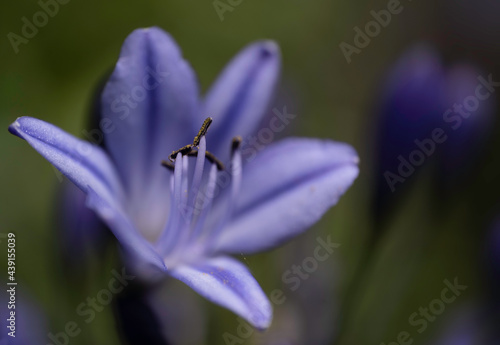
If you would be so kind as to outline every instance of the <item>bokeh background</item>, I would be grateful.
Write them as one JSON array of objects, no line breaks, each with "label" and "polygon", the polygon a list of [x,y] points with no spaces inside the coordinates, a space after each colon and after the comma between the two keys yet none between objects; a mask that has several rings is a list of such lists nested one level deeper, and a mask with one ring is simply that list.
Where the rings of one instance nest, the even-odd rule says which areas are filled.
[{"label": "bokeh background", "polygon": [[[353,45],[356,25],[361,28],[374,19],[369,12],[386,9],[389,1],[283,1],[232,1],[231,9],[219,17],[212,1],[123,1],[72,0],[60,6],[59,12],[15,53],[7,35],[11,32],[21,35],[22,17],[31,18],[41,7],[35,0],[25,0],[0,4],[0,129],[0,233],[15,232],[17,240],[17,278],[21,291],[17,298],[28,308],[21,318],[40,314],[19,332],[41,333],[39,344],[51,343],[46,334],[61,332],[68,321],[76,321],[83,329],[69,344],[122,344],[115,318],[115,303],[108,305],[88,325],[74,312],[78,305],[105,288],[113,270],[121,267],[113,242],[104,252],[91,245],[89,259],[72,247],[80,244],[65,240],[59,195],[63,181],[53,168],[24,142],[7,133],[7,126],[20,116],[29,115],[48,121],[80,137],[87,127],[97,87],[116,62],[123,39],[137,27],[158,26],[172,34],[197,73],[202,90],[206,90],[229,59],[249,42],[264,38],[276,40],[282,49],[283,65],[281,84],[272,107],[284,108],[297,116],[282,134],[326,138],[353,144],[360,156],[360,176],[344,197],[319,223],[303,235],[278,250],[250,257],[242,257],[267,294],[277,288],[283,290],[288,299],[276,308],[273,326],[265,333],[254,332],[244,344],[392,344],[401,332],[408,332],[414,344],[488,344],[474,336],[496,310],[492,288],[497,287],[499,245],[494,246],[495,221],[498,213],[500,167],[495,156],[499,148],[496,99],[500,91],[495,91],[477,116],[489,117],[487,128],[472,129],[447,145],[447,151],[438,150],[392,193],[385,182],[383,157],[392,165],[400,154],[406,157],[416,147],[404,143],[426,138],[454,101],[433,107],[433,97],[420,96],[442,91],[428,80],[439,76],[425,69],[425,56],[417,56],[411,65],[406,61],[416,48],[432,51],[443,71],[458,65],[472,69],[475,87],[477,75],[500,80],[500,5],[490,0],[401,1],[403,9],[348,63],[339,46],[343,42]],[[237,334],[239,324],[235,314],[206,302],[183,284],[172,282],[162,289],[163,303],[156,304],[165,332],[175,344],[225,344],[224,333]],[[283,272],[313,254],[317,236],[342,244],[295,292],[281,279]],[[421,332],[407,318],[440,297],[445,281],[456,279],[468,288]],[[0,261],[1,280],[6,279],[6,254]],[[460,165],[446,165],[447,154],[459,158]],[[416,87],[401,95],[394,92],[415,82]],[[461,83],[452,79],[445,83],[449,89]],[[0,253],[6,253],[6,241],[1,241]],[[0,333],[5,338],[4,325]]]}]

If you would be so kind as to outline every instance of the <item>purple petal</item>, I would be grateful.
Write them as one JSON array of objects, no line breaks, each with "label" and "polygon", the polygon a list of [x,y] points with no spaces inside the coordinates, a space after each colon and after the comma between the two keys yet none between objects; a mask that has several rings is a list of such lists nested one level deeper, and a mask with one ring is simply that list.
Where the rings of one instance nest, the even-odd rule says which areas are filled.
[{"label": "purple petal", "polygon": [[379,116],[378,141],[378,161],[379,169],[376,176],[380,178],[381,189],[385,192],[390,191],[383,175],[387,170],[396,171],[399,163],[397,157],[401,154],[406,157],[415,147],[414,141],[425,137],[437,127],[442,126],[442,115],[448,105],[444,99],[445,83],[445,74],[438,54],[431,48],[422,45],[418,45],[405,52],[389,71],[380,87],[381,91],[376,110]]},{"label": "purple petal", "polygon": [[166,271],[167,269],[162,259],[152,246],[139,232],[134,226],[131,221],[123,211],[115,207],[95,192],[93,189],[89,188],[87,195],[87,206],[95,211],[107,225],[120,243],[126,254],[126,258],[133,267],[136,273],[140,273],[142,277],[149,277],[153,276],[157,277],[159,271]]},{"label": "purple petal", "polygon": [[257,127],[266,111],[273,93],[279,75],[280,65],[280,55],[279,48],[273,41],[262,41],[248,46],[235,57],[223,71],[206,96],[202,112],[203,116],[210,116],[215,120],[207,135],[207,140],[211,150],[224,160],[228,158],[230,140],[235,136],[239,135],[244,138],[251,134]]},{"label": "purple petal", "polygon": [[87,205],[94,210],[109,227],[126,251],[141,259],[140,264],[152,265],[164,269],[164,263],[152,247],[138,232],[124,214],[124,200],[119,178],[107,155],[101,148],[76,138],[56,127],[40,120],[28,117],[23,117],[16,120],[9,128],[10,132],[24,139],[44,157],[87,194]]},{"label": "purple petal", "polygon": [[[399,200],[400,193],[407,189],[409,183],[402,184],[397,182],[389,183],[389,173],[397,174],[400,163],[399,155],[408,158],[415,148],[415,140],[421,140],[428,137],[434,129],[443,127],[443,113],[449,105],[445,99],[446,81],[445,71],[439,53],[431,47],[423,44],[418,44],[405,51],[402,55],[389,69],[378,88],[380,90],[375,103],[374,114],[378,119],[378,124],[376,130],[375,157],[374,161],[377,166],[374,174],[376,189],[373,201],[374,211],[378,218],[383,218]],[[415,176],[411,175],[407,180],[413,180]],[[432,160],[426,160],[424,164]]]},{"label": "purple petal", "polygon": [[358,174],[358,157],[353,148],[347,144],[311,139],[287,139],[264,150],[243,169],[243,181],[235,214],[232,220],[226,227],[218,240],[216,247],[219,251],[233,253],[253,253],[274,247],[304,231],[320,219],[327,210],[338,202],[340,197],[354,181]]},{"label": "purple petal", "polygon": [[257,282],[245,266],[234,259],[227,257],[219,257],[210,259],[197,265],[189,266],[182,266],[175,268],[171,271],[171,275],[175,278],[180,280],[189,286],[201,295],[213,302],[233,311],[248,321],[255,327],[259,329],[266,329],[270,325],[272,318],[272,308],[267,298]]},{"label": "purple petal", "polygon": [[81,276],[81,270],[87,267],[88,261],[91,257],[103,258],[110,241],[109,231],[106,226],[95,213],[94,211],[86,207],[86,194],[66,179],[60,186],[58,193],[56,214],[58,233],[62,243],[61,247],[64,257],[64,264],[71,268],[72,273]]},{"label": "purple petal", "polygon": [[[101,121],[105,134],[106,146],[117,166],[131,199],[139,201],[135,208],[139,210],[135,222],[146,228],[154,228],[159,231],[163,226],[168,208],[169,182],[168,175],[159,163],[173,151],[191,142],[196,134],[200,124],[196,119],[198,112],[198,88],[195,75],[188,63],[184,60],[176,43],[167,33],[157,28],[137,29],[126,39],[114,71],[103,92],[102,105],[103,120]],[[154,215],[163,215],[157,220]],[[153,225],[143,225],[151,221]]]},{"label": "purple petal", "polygon": [[37,119],[29,117],[20,117],[9,127],[9,131],[13,134],[25,140],[36,150],[83,191],[87,192],[89,186],[112,203],[119,202],[120,198],[123,194],[119,178],[112,163],[106,153],[99,147],[78,139],[53,125]]}]

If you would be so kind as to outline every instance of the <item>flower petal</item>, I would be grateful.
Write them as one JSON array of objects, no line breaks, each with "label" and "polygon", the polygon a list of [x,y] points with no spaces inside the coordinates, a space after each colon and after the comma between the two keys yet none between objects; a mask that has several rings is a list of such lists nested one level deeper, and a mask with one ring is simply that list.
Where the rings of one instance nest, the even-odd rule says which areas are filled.
[{"label": "flower petal", "polygon": [[[138,204],[130,208],[138,211],[134,216],[136,224],[140,225],[142,231],[148,232],[148,228],[160,231],[163,227],[169,204],[169,182],[168,175],[159,163],[173,151],[191,142],[196,134],[200,124],[196,119],[198,112],[198,89],[196,77],[189,64],[184,60],[176,43],[167,33],[157,28],[148,28],[134,31],[125,41],[117,64],[103,92],[102,101],[103,120],[101,122],[105,135],[106,146],[117,166],[131,200],[137,200]],[[147,235],[152,238],[157,234]]]},{"label": "flower petal", "polygon": [[82,269],[88,268],[88,262],[91,257],[103,258],[111,239],[108,228],[96,214],[93,210],[89,209],[86,205],[86,194],[70,181],[65,180],[59,186],[56,211],[55,215],[57,220],[58,239],[60,238],[61,247],[64,258],[63,264],[69,268],[70,273],[80,277],[82,274]]},{"label": "flower petal", "polygon": [[358,175],[358,157],[353,148],[347,144],[311,139],[288,139],[271,146],[263,151],[244,168],[242,186],[235,213],[231,222],[226,226],[216,244],[217,251],[232,253],[253,253],[274,247],[306,230],[310,226],[320,219],[323,214],[336,203]]},{"label": "flower petal", "polygon": [[81,140],[67,133],[55,126],[44,121],[29,117],[20,117],[9,127],[9,131],[13,134],[25,140],[36,150],[83,191],[87,192],[89,186],[105,198],[110,202],[119,202],[123,193],[119,178],[112,163],[107,155],[100,147]]},{"label": "flower petal", "polygon": [[135,272],[139,274],[143,277],[149,277],[154,276],[155,280],[159,271],[166,271],[167,269],[162,259],[152,246],[139,232],[134,226],[131,221],[120,209],[115,207],[103,198],[90,187],[87,193],[87,206],[95,211],[111,230],[123,248],[129,264],[131,264]]},{"label": "flower petal", "polygon": [[201,295],[213,302],[233,311],[248,321],[255,327],[259,329],[266,329],[270,325],[272,318],[272,308],[267,298],[257,282],[245,266],[234,259],[227,257],[216,257],[199,264],[191,266],[180,266],[173,269],[170,274],[175,278],[185,283]]},{"label": "flower petal", "polygon": [[151,245],[142,237],[123,213],[123,193],[117,173],[107,155],[101,148],[76,138],[56,127],[43,121],[28,117],[21,117],[8,128],[10,132],[24,139],[44,157],[87,194],[87,205],[94,210],[109,227],[126,251],[139,258],[141,263],[145,262],[164,269],[164,262],[153,249]]},{"label": "flower petal", "polygon": [[273,41],[261,41],[248,46],[235,57],[224,70],[206,95],[202,112],[206,116],[210,116],[215,120],[207,134],[207,140],[210,145],[210,149],[223,160],[227,160],[229,152],[229,145],[232,138],[239,135],[245,138],[255,131],[269,105],[279,75],[280,65],[280,56],[279,47]]}]

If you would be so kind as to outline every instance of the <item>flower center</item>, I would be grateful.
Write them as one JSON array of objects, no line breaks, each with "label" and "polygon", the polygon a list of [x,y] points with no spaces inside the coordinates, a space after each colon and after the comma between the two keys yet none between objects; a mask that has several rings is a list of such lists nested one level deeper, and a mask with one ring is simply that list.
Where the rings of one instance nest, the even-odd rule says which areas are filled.
[{"label": "flower center", "polygon": [[[209,127],[212,122],[212,118],[207,118],[202,125],[192,144],[187,145],[171,153],[168,161],[160,162],[171,174],[171,207],[167,223],[156,244],[157,250],[165,259],[167,265],[172,266],[182,257],[189,260],[193,260],[207,253],[212,244],[215,240],[232,215],[236,198],[240,188],[242,171],[242,162],[240,150],[241,137],[233,138],[231,145],[231,160],[229,169],[225,169],[224,164],[213,154],[206,150],[206,134]],[[189,169],[189,162],[191,158],[196,158],[194,169]],[[216,217],[208,217],[211,212],[217,215]],[[210,166],[205,170],[206,164]],[[208,170],[207,174],[203,173]]]}]

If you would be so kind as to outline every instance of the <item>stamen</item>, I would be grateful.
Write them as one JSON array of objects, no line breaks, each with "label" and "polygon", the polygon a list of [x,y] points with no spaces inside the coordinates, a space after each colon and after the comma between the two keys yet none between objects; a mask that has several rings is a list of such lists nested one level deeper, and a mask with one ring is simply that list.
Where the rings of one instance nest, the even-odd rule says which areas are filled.
[{"label": "stamen", "polygon": [[242,140],[241,136],[237,136],[232,139],[231,150],[231,155],[233,155],[237,149],[238,150],[240,148],[242,141]]},{"label": "stamen", "polygon": [[181,190],[181,200],[178,211],[184,216],[186,222],[188,222],[189,221],[185,218],[186,216],[186,211],[188,196],[188,177],[189,163],[189,159],[186,158],[188,157],[183,157],[182,160],[182,169]]},{"label": "stamen", "polygon": [[177,150],[172,152],[169,156],[169,160],[172,162],[176,161],[175,160],[175,158],[173,158],[179,154],[179,153],[184,156],[185,155],[189,154],[193,149],[193,145],[189,144]]},{"label": "stamen", "polygon": [[241,141],[241,137],[234,137],[231,146],[232,152],[230,169],[231,171],[231,189],[229,198],[226,198],[228,202],[223,216],[218,224],[214,228],[211,234],[211,239],[216,239],[224,227],[229,221],[236,203],[237,197],[240,190],[241,183],[242,177],[242,158],[241,153],[239,148]]},{"label": "stamen", "polygon": [[185,156],[181,156],[182,163],[182,167],[181,198],[180,203],[178,206],[177,212],[180,216],[177,225],[177,229],[174,230],[177,234],[173,240],[174,248],[171,254],[174,255],[184,248],[187,241],[189,237],[190,231],[190,225],[192,217],[193,211],[188,205],[188,181],[189,159]]},{"label": "stamen", "polygon": [[197,152],[197,158],[191,188],[191,194],[190,198],[189,205],[194,205],[201,183],[204,171],[206,146],[206,139],[204,135],[200,140],[200,146]]},{"label": "stamen", "polygon": [[182,153],[178,153],[175,159],[176,161],[174,169],[174,173],[171,178],[171,197],[170,216],[166,225],[156,244],[157,244],[159,250],[164,254],[168,253],[175,243],[175,239],[177,236],[179,228],[180,215],[180,207],[182,187],[183,159]]},{"label": "stamen", "polygon": [[232,178],[231,193],[231,206],[236,200],[237,195],[239,192],[241,183],[242,175],[242,161],[241,152],[239,149],[241,142],[241,137],[235,137],[232,142],[232,146],[231,169]]},{"label": "stamen", "polygon": [[196,204],[200,199],[199,197],[195,201],[195,210],[201,211],[200,215],[197,220],[197,222],[192,234],[192,239],[197,239],[202,232],[207,216],[211,209],[215,191],[217,179],[217,166],[213,163],[210,169],[208,180],[204,194],[201,206]]},{"label": "stamen", "polygon": [[181,201],[182,187],[182,182],[183,164],[184,158],[182,154],[178,153],[175,160],[180,159],[175,165],[174,176],[174,189],[175,203],[177,204],[177,208],[179,209],[180,201]]},{"label": "stamen", "polygon": [[211,124],[213,119],[211,117],[207,117],[209,118],[206,118],[201,127],[198,133],[195,137],[193,141],[193,146],[198,147],[198,146],[200,143],[201,138],[206,135],[207,132],[209,127]]},{"label": "stamen", "polygon": [[[230,220],[240,188],[242,175],[241,137],[234,137],[231,143],[231,159],[230,172],[231,184],[230,191],[226,191],[229,195],[222,216],[216,220],[216,224],[211,224],[207,229],[205,222],[212,207],[217,181],[217,172],[225,169],[224,164],[213,154],[206,150],[206,134],[212,122],[212,118],[208,117],[203,123],[192,144],[187,145],[171,153],[168,157],[169,161],[163,160],[160,164],[171,171],[171,205],[170,216],[163,232],[156,243],[157,247],[163,255],[171,255],[174,259],[179,255],[183,255],[183,251],[190,242],[199,240],[202,236],[211,235],[203,240],[210,241],[215,239],[223,228]],[[205,159],[212,164],[210,168],[205,190],[202,191],[201,186],[203,179]],[[197,157],[191,183],[188,190],[189,180],[189,157]]]},{"label": "stamen", "polygon": [[175,165],[172,162],[164,160],[162,160],[161,165],[166,168],[172,171],[172,173],[175,169]]},{"label": "stamen", "polygon": [[[208,151],[205,151],[205,158],[218,167],[216,168],[220,171],[223,171],[225,168],[224,164],[218,159],[215,156],[215,155]],[[186,155],[196,157],[198,156],[198,151],[192,151]]]}]

